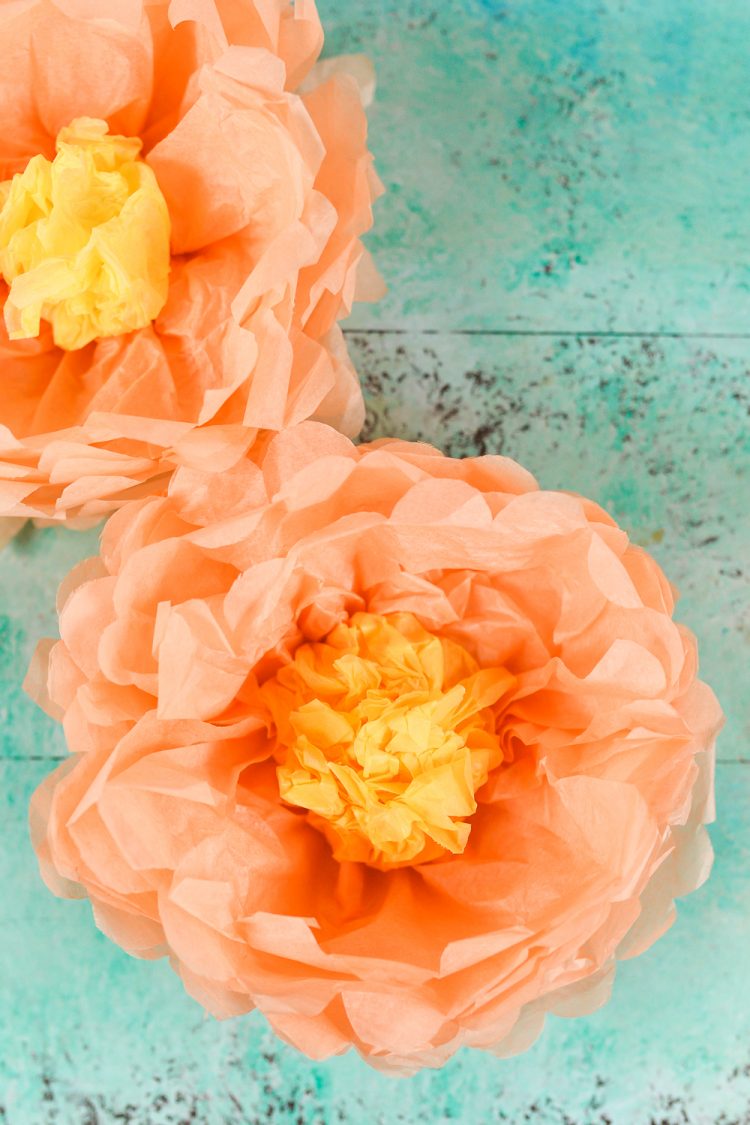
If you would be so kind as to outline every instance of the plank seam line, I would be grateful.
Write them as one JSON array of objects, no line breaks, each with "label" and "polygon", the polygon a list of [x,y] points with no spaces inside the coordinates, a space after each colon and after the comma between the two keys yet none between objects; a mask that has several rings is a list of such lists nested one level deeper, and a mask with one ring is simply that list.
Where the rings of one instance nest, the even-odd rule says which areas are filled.
[{"label": "plank seam line", "polygon": [[642,331],[580,330],[488,329],[397,328],[377,327],[365,328],[344,328],[344,334],[351,337],[358,336],[417,336],[518,337],[561,338],[632,339],[668,339],[741,341],[750,339],[750,333]]}]

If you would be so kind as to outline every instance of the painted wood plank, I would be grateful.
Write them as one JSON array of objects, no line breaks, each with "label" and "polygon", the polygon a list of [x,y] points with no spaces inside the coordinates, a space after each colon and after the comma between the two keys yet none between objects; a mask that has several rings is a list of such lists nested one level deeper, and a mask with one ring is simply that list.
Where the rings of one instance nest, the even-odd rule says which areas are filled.
[{"label": "painted wood plank", "polygon": [[[544,486],[582,492],[605,506],[636,540],[654,553],[682,594],[678,615],[699,635],[704,676],[718,691],[729,719],[718,749],[724,759],[750,757],[750,711],[747,704],[746,671],[750,657],[750,612],[746,501],[750,471],[750,411],[749,348],[744,341],[482,336],[396,334],[350,334],[350,348],[363,377],[369,408],[368,433],[431,441],[456,455],[498,451],[517,458],[534,472]],[[21,675],[38,637],[57,634],[53,595],[60,580],[74,562],[96,551],[96,532],[28,531],[0,556],[0,757],[59,756],[64,750],[59,730],[23,695]]]},{"label": "painted wood plank", "polygon": [[356,312],[358,326],[515,329],[746,332],[750,324],[750,215],[746,195],[750,175],[748,54],[750,6],[733,0],[464,0],[454,1],[319,0],[330,52],[367,51],[376,62],[379,84],[370,132],[380,171],[390,191],[379,206],[371,246],[392,289],[381,305]]},{"label": "painted wood plank", "polygon": [[368,1125],[530,1122],[534,1125],[726,1125],[745,1121],[750,1099],[750,984],[746,970],[750,931],[747,903],[750,892],[750,766],[722,764],[718,776],[719,823],[711,830],[718,858],[709,884],[681,904],[676,924],[645,956],[620,965],[612,1001],[594,1016],[577,1020],[550,1019],[541,1039],[527,1055],[506,1061],[464,1051],[443,1069],[400,1081],[375,1074],[353,1056],[315,1065],[277,1042],[257,1015],[221,1024],[204,1018],[165,963],[132,960],[95,930],[88,904],[54,900],[38,879],[26,829],[26,803],[47,768],[43,762],[0,762],[3,831],[0,840],[0,977],[4,999],[0,1011],[0,1120],[5,1125],[230,1125],[255,1125],[263,1121],[301,1125]]}]

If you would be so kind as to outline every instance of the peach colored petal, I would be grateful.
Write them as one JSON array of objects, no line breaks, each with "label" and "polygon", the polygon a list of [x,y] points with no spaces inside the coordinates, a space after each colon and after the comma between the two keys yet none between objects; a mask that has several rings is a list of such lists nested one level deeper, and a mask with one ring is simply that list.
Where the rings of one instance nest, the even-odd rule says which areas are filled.
[{"label": "peach colored petal", "polygon": [[286,0],[174,0],[169,5],[170,20],[176,27],[183,20],[193,21],[207,30],[222,48],[232,43],[249,46],[260,46],[279,56],[286,68],[288,86],[293,89],[303,78],[322,48],[323,33],[318,17],[314,0],[298,0],[293,4]]}]

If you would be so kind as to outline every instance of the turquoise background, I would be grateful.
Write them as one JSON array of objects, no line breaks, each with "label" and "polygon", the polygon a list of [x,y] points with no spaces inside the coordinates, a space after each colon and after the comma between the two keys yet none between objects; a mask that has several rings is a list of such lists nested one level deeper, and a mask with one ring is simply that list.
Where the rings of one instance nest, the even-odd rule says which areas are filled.
[{"label": "turquoise background", "polygon": [[319,0],[330,53],[366,50],[376,60],[380,89],[372,115],[372,142],[387,189],[370,243],[391,290],[380,306],[357,310],[348,338],[368,391],[369,433],[428,438],[457,454],[494,450],[518,457],[548,486],[577,489],[595,498],[659,558],[683,594],[678,613],[700,636],[703,670],[729,716],[719,749],[715,871],[708,885],[681,905],[675,927],[647,954],[620,967],[612,1001],[598,1014],[576,1021],[553,1020],[528,1055],[507,1062],[465,1051],[439,1072],[399,1080],[382,1077],[351,1057],[316,1066],[279,1044],[256,1016],[220,1025],[205,1018],[164,963],[134,962],[96,931],[86,904],[58,902],[42,887],[28,840],[25,814],[30,793],[64,750],[59,732],[22,694],[20,680],[37,637],[54,633],[54,592],[61,575],[96,546],[95,533],[25,532],[0,558],[0,1122],[10,1125],[246,1125],[252,1123],[530,1122],[534,1125],[737,1125],[750,1121],[750,761],[748,753],[748,469],[750,465],[750,8],[744,0],[422,0]]}]

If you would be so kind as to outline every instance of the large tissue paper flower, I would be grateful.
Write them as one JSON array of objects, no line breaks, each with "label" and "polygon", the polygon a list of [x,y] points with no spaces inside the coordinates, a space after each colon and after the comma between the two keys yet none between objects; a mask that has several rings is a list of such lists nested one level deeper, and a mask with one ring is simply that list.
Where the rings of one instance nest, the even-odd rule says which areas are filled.
[{"label": "large tissue paper flower", "polygon": [[608,995],[616,958],[639,953],[672,922],[675,897],[696,888],[708,874],[712,852],[703,824],[712,814],[713,744],[722,716],[711,690],[697,680],[695,640],[672,619],[673,595],[658,566],[596,504],[572,495],[540,490],[526,470],[501,456],[453,460],[424,445],[388,440],[358,447],[326,426],[309,422],[262,441],[226,475],[178,469],[166,497],[138,500],[112,517],[104,532],[102,554],[72,574],[61,591],[60,642],[39,652],[28,687],[63,723],[72,756],[40,787],[31,818],[44,878],[61,895],[89,895],[99,927],[135,956],[168,955],[192,995],[219,1018],[259,1008],[281,1037],[318,1059],[354,1047],[377,1068],[407,1071],[440,1064],[462,1044],[510,1053],[530,1044],[548,1011],[568,1015],[590,1011]]},{"label": "large tissue paper flower", "polygon": [[337,323],[355,298],[376,296],[377,282],[358,237],[371,225],[371,203],[379,189],[367,148],[363,97],[370,96],[371,78],[363,59],[329,60],[312,69],[323,40],[314,0],[96,0],[19,0],[0,9],[0,41],[4,62],[0,84],[0,518],[93,521],[125,500],[157,487],[177,464],[225,466],[243,455],[259,430],[273,431],[313,416],[354,436],[364,416],[359,386]]}]

